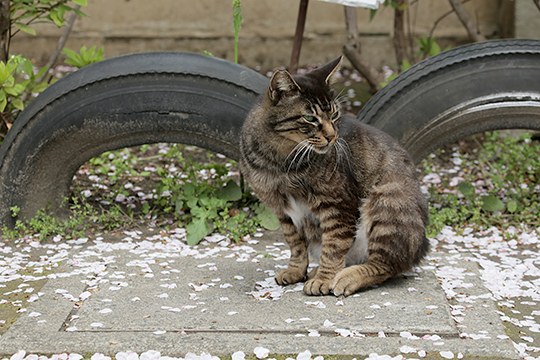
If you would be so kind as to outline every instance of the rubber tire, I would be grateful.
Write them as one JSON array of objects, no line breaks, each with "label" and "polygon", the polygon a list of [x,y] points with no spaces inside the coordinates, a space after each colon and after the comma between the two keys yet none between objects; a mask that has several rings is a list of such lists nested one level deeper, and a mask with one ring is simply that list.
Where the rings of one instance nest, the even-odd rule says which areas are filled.
[{"label": "rubber tire", "polygon": [[40,95],[20,115],[0,147],[0,223],[13,225],[10,208],[15,205],[20,208],[19,216],[28,220],[39,209],[47,207],[54,211],[59,209],[64,198],[68,196],[73,176],[79,167],[91,158],[105,151],[148,143],[166,142],[196,145],[225,155],[233,159],[239,158],[239,134],[245,116],[267,85],[268,79],[253,70],[219,59],[188,53],[146,53],[124,56],[104,61],[75,72],[57,82]]},{"label": "rubber tire", "polygon": [[417,162],[437,148],[476,133],[492,130],[521,128],[525,129],[540,130],[540,41],[528,40],[500,40],[466,45],[440,54],[417,64],[402,74],[371,98],[357,115],[360,120],[383,130],[395,137],[405,146]]}]

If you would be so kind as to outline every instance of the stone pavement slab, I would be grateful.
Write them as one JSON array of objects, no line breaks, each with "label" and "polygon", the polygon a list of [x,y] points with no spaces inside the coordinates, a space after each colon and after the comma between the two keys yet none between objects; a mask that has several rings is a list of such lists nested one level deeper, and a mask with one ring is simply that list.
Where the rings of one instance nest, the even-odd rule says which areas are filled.
[{"label": "stone pavement slab", "polygon": [[[177,244],[173,246],[161,246],[150,239],[89,243],[74,252],[59,273],[65,275],[50,279],[41,291],[42,295],[28,310],[15,324],[0,338],[0,353],[11,354],[23,349],[30,353],[60,353],[64,352],[113,354],[128,350],[138,352],[154,350],[170,356],[180,356],[190,352],[224,355],[239,351],[251,354],[256,346],[268,348],[272,353],[293,354],[308,350],[313,354],[356,355],[413,353],[421,350],[437,353],[444,351],[488,358],[517,358],[511,342],[501,338],[504,332],[495,308],[479,278],[476,263],[453,259],[449,254],[435,253],[423,267],[381,286],[344,299],[304,296],[300,285],[281,288],[272,281],[273,273],[287,264],[288,250],[278,233],[266,233],[263,237],[248,244],[229,246],[213,244],[191,248]],[[465,306],[447,301],[445,290],[462,293],[472,300]],[[461,276],[447,278],[442,282],[435,274],[448,268],[459,269]]]}]

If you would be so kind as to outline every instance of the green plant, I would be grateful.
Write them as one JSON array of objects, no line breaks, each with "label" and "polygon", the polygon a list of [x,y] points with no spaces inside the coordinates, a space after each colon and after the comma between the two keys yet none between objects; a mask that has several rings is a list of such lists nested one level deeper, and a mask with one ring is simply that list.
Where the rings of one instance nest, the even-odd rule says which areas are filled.
[{"label": "green plant", "polygon": [[52,22],[58,27],[62,27],[69,12],[73,11],[80,15],[83,15],[79,8],[81,6],[87,6],[87,0],[40,0],[36,1],[20,0],[10,0],[10,26],[16,29],[10,31],[9,36],[13,38],[20,30],[32,35],[36,35],[36,31],[31,25],[36,23],[47,22]]},{"label": "green plant", "polygon": [[173,214],[175,218],[185,225],[187,234],[187,243],[193,245],[199,243],[203,238],[214,231],[228,234],[233,240],[238,240],[247,235],[254,232],[259,225],[268,227],[269,222],[265,223],[266,219],[273,215],[260,211],[256,213],[252,210],[244,211],[246,205],[253,202],[249,195],[243,193],[237,182],[227,176],[229,171],[226,165],[214,163],[205,163],[201,164],[191,160],[184,159],[185,178],[181,180],[170,176],[162,169],[158,169],[158,174],[160,178],[157,188],[157,198],[155,203],[161,211]]},{"label": "green plant", "polygon": [[[196,244],[213,231],[227,235],[234,240],[238,240],[256,231],[257,227],[275,229],[279,228],[279,223],[273,214],[247,193],[242,192],[236,177],[231,177],[230,172],[237,165],[233,162],[216,157],[214,154],[175,144],[154,146],[145,145],[138,148],[124,149],[105,153],[90,160],[87,168],[88,176],[94,178],[101,190],[94,192],[93,202],[115,204],[121,199],[120,206],[127,215],[135,219],[140,217],[160,219],[164,223],[175,221],[187,229],[187,241],[191,244]],[[75,194],[88,191],[89,185],[85,185],[74,190]],[[141,197],[137,194],[146,194]]]},{"label": "green plant", "polygon": [[45,68],[40,69],[36,74],[34,67],[31,61],[20,55],[10,57],[7,63],[0,62],[0,112],[5,121],[9,118],[14,118],[18,112],[24,109],[26,100],[29,95],[43,91],[49,84],[44,81],[39,81],[39,79],[46,70]]},{"label": "green plant", "polygon": [[[537,215],[540,211],[540,200],[538,196],[540,177],[540,143],[534,141],[529,133],[516,136],[509,136],[496,132],[473,138],[473,143],[477,149],[473,152],[453,153],[454,160],[458,162],[461,170],[457,173],[455,169],[445,172],[442,167],[431,160],[424,160],[422,164],[426,173],[439,172],[443,174],[440,183],[429,187],[430,195],[430,214],[431,222],[428,235],[435,236],[444,226],[463,227],[461,226],[482,227],[495,226],[505,228],[509,226],[525,226],[536,227],[540,225]],[[444,156],[444,149],[438,155]]]},{"label": "green plant", "polygon": [[82,68],[86,66],[103,60],[104,50],[102,46],[98,48],[95,46],[88,48],[86,46],[82,46],[79,50],[79,52],[77,52],[68,48],[64,48],[63,52],[66,57],[65,63],[78,68]]},{"label": "green plant", "polygon": [[430,37],[421,37],[418,39],[419,51],[420,55],[422,58],[426,58],[430,56],[434,56],[439,54],[442,51],[439,45],[436,40]]},{"label": "green plant", "polygon": [[44,90],[54,79],[48,70],[54,64],[53,60],[49,65],[39,68],[34,65],[31,61],[22,55],[10,56],[10,45],[13,39],[18,33],[23,32],[32,35],[37,34],[33,24],[46,22],[53,23],[60,28],[65,25],[67,13],[73,13],[83,15],[79,7],[87,5],[87,0],[40,0],[36,1],[20,0],[10,0],[2,5],[0,16],[2,25],[0,28],[0,140],[3,138],[12,125],[19,112],[23,109],[31,98]]},{"label": "green plant", "polygon": [[238,64],[238,51],[239,35],[243,19],[241,8],[241,0],[232,0],[233,14],[233,20],[234,42],[234,62]]},{"label": "green plant", "polygon": [[[4,238],[13,239],[25,236],[36,236],[41,239],[45,239],[54,236],[61,236],[67,239],[71,239],[83,236],[85,232],[92,228],[96,228],[102,230],[109,230],[130,224],[132,219],[123,212],[119,206],[112,206],[105,212],[89,203],[75,198],[73,198],[69,206],[70,210],[68,216],[63,218],[52,215],[44,209],[38,211],[35,216],[26,221],[17,219],[13,228],[2,226],[1,231]],[[11,207],[11,213],[14,218],[19,214],[20,209],[17,207]]]}]

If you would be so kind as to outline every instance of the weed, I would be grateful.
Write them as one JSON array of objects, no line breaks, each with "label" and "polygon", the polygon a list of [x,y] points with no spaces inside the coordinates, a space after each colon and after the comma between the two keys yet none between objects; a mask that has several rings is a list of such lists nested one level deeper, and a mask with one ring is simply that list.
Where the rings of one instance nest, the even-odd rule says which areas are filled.
[{"label": "weed", "polygon": [[[540,225],[537,215],[540,211],[540,143],[533,141],[530,134],[524,134],[517,136],[506,136],[499,132],[492,132],[473,139],[475,150],[471,152],[461,152],[456,149],[452,152],[450,160],[455,166],[445,170],[435,163],[432,159],[424,160],[421,165],[428,177],[439,172],[440,177],[436,176],[428,188],[430,196],[430,222],[429,235],[434,237],[444,226],[461,227],[465,226],[478,227],[495,226],[505,228],[510,226],[519,227],[523,226],[536,227]],[[440,150],[435,154],[439,157],[445,156],[445,150]]]},{"label": "weed", "polygon": [[237,240],[256,231],[259,226],[275,230],[279,225],[274,215],[247,193],[243,192],[238,184],[239,176],[234,162],[226,160],[214,154],[191,147],[161,144],[152,146],[146,145],[139,148],[107,152],[89,161],[89,166],[83,167],[78,176],[82,182],[73,192],[87,195],[103,206],[118,204],[130,218],[169,219],[186,228],[188,244],[196,244],[212,232],[219,232]]},{"label": "weed", "polygon": [[234,54],[234,62],[238,64],[238,51],[239,35],[243,19],[241,8],[241,0],[232,0],[233,16],[233,22],[234,42],[233,46]]}]

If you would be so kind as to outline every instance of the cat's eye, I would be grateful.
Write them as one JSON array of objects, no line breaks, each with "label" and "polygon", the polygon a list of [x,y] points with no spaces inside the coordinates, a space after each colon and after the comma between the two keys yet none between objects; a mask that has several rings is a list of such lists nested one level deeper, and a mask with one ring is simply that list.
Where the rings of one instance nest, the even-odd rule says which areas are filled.
[{"label": "cat's eye", "polygon": [[303,118],[307,121],[311,123],[317,123],[318,121],[318,120],[315,116],[309,115],[304,115]]}]

